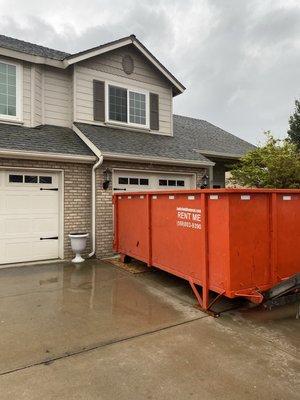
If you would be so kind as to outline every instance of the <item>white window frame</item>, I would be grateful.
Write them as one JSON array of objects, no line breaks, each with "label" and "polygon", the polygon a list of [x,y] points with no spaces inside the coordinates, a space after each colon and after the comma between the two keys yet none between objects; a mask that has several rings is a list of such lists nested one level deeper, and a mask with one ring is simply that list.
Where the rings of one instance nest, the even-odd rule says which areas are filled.
[{"label": "white window frame", "polygon": [[4,114],[0,114],[0,120],[8,121],[21,122],[22,122],[22,117],[23,109],[22,111],[23,99],[23,94],[22,96],[23,88],[23,68],[21,64],[5,60],[0,58],[0,62],[4,64],[16,66],[16,116],[13,116]]},{"label": "white window frame", "polygon": [[[107,123],[120,125],[125,126],[130,126],[141,129],[150,129],[150,102],[149,104],[150,95],[149,91],[121,83],[109,81],[105,81],[105,120]],[[109,86],[114,86],[123,89],[127,90],[127,122],[117,121],[109,119]],[[130,107],[129,92],[133,92],[145,95],[146,99],[146,125],[142,124],[134,123],[130,122]]]}]

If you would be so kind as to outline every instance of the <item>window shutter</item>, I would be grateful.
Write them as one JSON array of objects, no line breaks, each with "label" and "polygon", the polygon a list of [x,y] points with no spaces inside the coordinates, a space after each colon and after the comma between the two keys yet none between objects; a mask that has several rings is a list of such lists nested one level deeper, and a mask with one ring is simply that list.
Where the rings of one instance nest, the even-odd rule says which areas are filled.
[{"label": "window shutter", "polygon": [[94,113],[94,120],[96,121],[100,121],[104,122],[105,120],[105,85],[103,81],[99,81],[95,80],[93,82],[93,93]]},{"label": "window shutter", "polygon": [[153,130],[159,130],[159,98],[158,94],[150,93],[150,129]]}]

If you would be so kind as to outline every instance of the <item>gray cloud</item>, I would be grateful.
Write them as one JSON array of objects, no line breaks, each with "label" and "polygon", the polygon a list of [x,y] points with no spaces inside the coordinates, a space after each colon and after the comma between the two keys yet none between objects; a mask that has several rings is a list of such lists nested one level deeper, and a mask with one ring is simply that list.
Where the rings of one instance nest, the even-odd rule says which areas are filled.
[{"label": "gray cloud", "polygon": [[300,6],[298,1],[267,0],[263,2],[256,0],[241,1],[237,0],[158,0],[147,1],[122,0],[91,0],[85,3],[71,0],[65,0],[63,9],[60,1],[42,2],[35,0],[0,0],[0,33],[70,52],[78,51],[133,33],[187,86],[186,92],[175,99],[174,112],[181,114],[205,119],[254,143],[262,138],[261,131],[270,129],[278,136],[284,136],[287,130],[288,118],[293,109],[294,98],[300,98],[300,76],[299,72],[300,58]]}]

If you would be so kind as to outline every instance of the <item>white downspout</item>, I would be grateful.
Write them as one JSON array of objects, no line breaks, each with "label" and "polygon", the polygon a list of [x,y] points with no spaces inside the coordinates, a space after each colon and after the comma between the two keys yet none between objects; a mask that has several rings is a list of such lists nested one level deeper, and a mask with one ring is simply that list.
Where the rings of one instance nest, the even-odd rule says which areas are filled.
[{"label": "white downspout", "polygon": [[84,142],[94,153],[98,158],[98,159],[93,166],[92,171],[92,239],[92,250],[90,254],[88,256],[89,258],[93,256],[94,256],[96,249],[96,169],[103,164],[103,156],[101,152],[73,123],[73,129],[74,131]]},{"label": "white downspout", "polygon": [[103,162],[103,156],[101,155],[98,160],[94,165],[92,169],[92,249],[91,253],[87,256],[90,257],[94,256],[96,249],[96,170]]}]

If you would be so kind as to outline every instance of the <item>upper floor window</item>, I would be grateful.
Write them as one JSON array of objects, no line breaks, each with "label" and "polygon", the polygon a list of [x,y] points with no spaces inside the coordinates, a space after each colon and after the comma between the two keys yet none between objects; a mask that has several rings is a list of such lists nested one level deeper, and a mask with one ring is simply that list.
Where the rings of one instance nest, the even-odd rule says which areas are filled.
[{"label": "upper floor window", "polygon": [[11,119],[15,119],[19,118],[19,112],[20,114],[19,105],[19,87],[18,89],[19,75],[20,73],[17,65],[9,63],[0,62],[0,117]]},{"label": "upper floor window", "polygon": [[146,128],[150,127],[149,126],[148,117],[148,100],[149,94],[146,92],[128,89],[111,85],[108,85],[108,118],[110,121],[114,121],[122,123],[126,123],[131,125],[142,126]]}]

